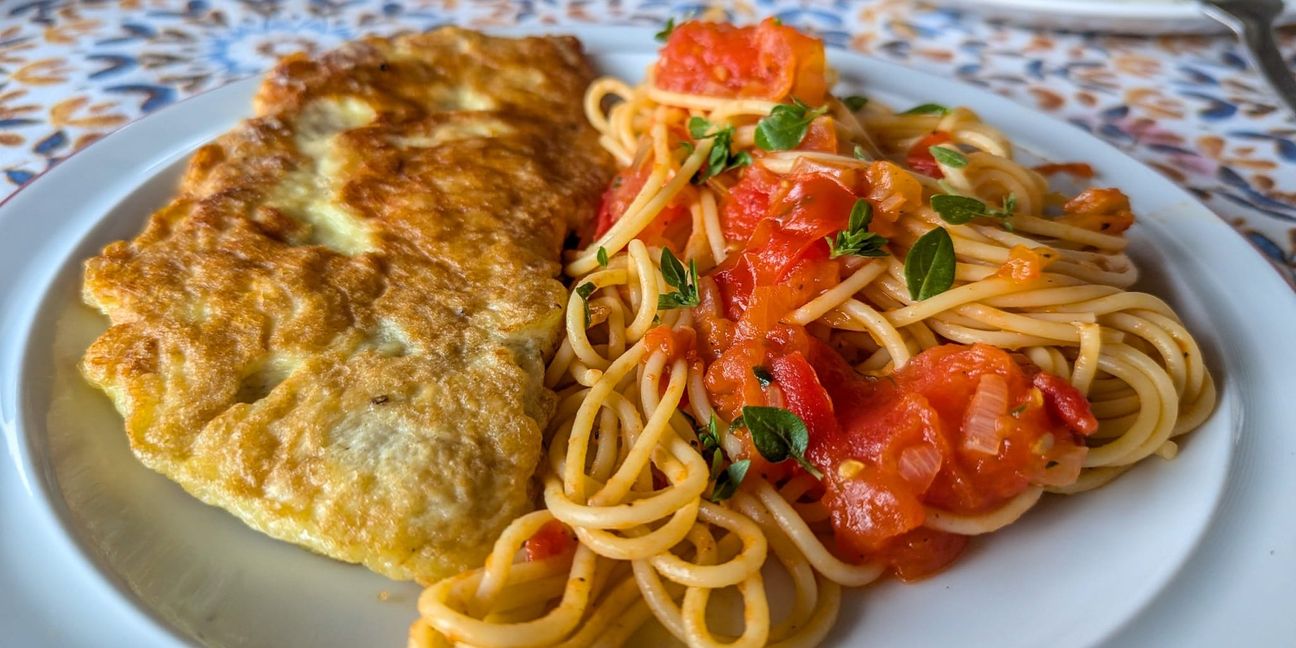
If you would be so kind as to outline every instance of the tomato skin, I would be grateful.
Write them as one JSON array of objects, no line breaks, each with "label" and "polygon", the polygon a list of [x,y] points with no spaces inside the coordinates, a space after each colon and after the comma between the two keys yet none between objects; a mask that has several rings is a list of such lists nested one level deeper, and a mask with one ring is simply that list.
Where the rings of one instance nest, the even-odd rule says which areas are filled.
[{"label": "tomato skin", "polygon": [[783,101],[794,97],[812,105],[820,105],[824,100],[827,90],[823,41],[805,35],[772,19],[767,19],[755,26],[738,27],[725,23],[692,21],[676,26],[661,53],[655,69],[654,83],[664,90],[720,97],[752,97]]},{"label": "tomato skin", "polygon": [[738,182],[732,187],[722,201],[720,215],[722,231],[727,241],[745,242],[752,236],[759,222],[765,219],[769,213],[770,203],[775,194],[784,189],[780,177],[760,165],[752,165],[743,171]]},{"label": "tomato skin", "polygon": [[921,139],[912,146],[906,156],[906,163],[912,170],[934,178],[944,178],[943,173],[940,168],[930,150],[931,147],[951,142],[952,137],[949,133],[942,131],[935,131]]},{"label": "tomato skin", "polygon": [[523,547],[528,561],[536,561],[567,553],[574,550],[576,542],[567,527],[557,520],[551,520],[542,526],[532,537],[525,541]]},{"label": "tomato skin", "polygon": [[783,392],[786,409],[790,410],[805,422],[811,438],[831,438],[837,435],[838,427],[833,405],[813,368],[800,351],[793,351],[785,355],[776,356],[771,362],[771,372],[775,382]]},{"label": "tomato skin", "polygon": [[1081,435],[1088,436],[1097,431],[1098,423],[1092,412],[1089,401],[1081,393],[1062,378],[1052,374],[1041,372],[1033,376],[1033,385],[1042,392],[1048,411],[1075,432]]}]

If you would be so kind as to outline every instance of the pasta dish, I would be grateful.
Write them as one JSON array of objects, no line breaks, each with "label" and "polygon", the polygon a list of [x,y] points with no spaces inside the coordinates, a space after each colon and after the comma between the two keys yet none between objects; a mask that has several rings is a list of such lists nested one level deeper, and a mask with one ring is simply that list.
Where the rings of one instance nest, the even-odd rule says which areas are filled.
[{"label": "pasta dish", "polygon": [[[1013,143],[970,110],[931,103],[896,110],[861,96],[830,94],[834,79],[821,42],[770,19],[752,27],[696,21],[666,27],[660,57],[639,86],[605,77],[588,86],[585,113],[619,168],[596,219],[564,266],[572,285],[564,313],[565,335],[544,377],[559,398],[540,468],[543,508],[512,520],[481,567],[432,583],[421,595],[410,645],[573,646],[623,644],[651,618],[688,646],[812,646],[821,643],[836,621],[843,587],[861,587],[881,578],[922,579],[952,565],[972,539],[1013,523],[1049,493],[1071,495],[1099,487],[1146,459],[1175,457],[1180,437],[1200,424],[1214,408],[1215,389],[1197,344],[1171,308],[1157,296],[1130,290],[1139,274],[1124,252],[1134,212],[1121,190],[1094,186],[1065,196],[1050,186],[1052,176],[1093,177],[1083,162],[1030,167],[1015,159]],[[770,570],[783,570],[794,586],[790,604],[772,609],[765,582]]]}]

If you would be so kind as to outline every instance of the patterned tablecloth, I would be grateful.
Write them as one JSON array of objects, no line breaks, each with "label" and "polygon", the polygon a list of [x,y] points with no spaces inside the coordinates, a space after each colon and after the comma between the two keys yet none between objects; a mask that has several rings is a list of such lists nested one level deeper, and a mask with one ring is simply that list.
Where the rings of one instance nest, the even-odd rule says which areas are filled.
[{"label": "patterned tablecloth", "polygon": [[[726,4],[734,20],[748,21],[767,14],[820,33],[828,43],[978,85],[1057,116],[1120,147],[1192,191],[1235,226],[1290,279],[1296,278],[1296,119],[1285,112],[1245,62],[1241,48],[1227,36],[1138,38],[1031,31],[905,0],[740,0]],[[449,22],[478,27],[518,24],[659,24],[668,17],[692,13],[707,2],[667,0],[419,0],[379,2],[360,0],[109,0],[74,2],[58,0],[0,0],[0,199],[45,170],[115,128],[185,97],[264,70],[279,56],[295,50],[319,50],[363,34],[425,28]],[[1283,33],[1285,55],[1296,65],[1296,30]]]}]

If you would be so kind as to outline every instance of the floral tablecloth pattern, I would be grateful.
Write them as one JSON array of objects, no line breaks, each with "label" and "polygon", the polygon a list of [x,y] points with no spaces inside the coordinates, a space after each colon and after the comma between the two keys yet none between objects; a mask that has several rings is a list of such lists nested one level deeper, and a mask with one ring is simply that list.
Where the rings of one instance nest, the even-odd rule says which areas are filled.
[{"label": "floral tablecloth pattern", "polygon": [[[978,85],[1054,115],[1117,146],[1189,189],[1241,231],[1290,280],[1296,277],[1296,118],[1284,111],[1246,62],[1241,48],[1225,35],[1143,38],[1057,33],[1018,28],[907,0],[741,0],[725,3],[666,0],[418,0],[378,2],[362,0],[0,0],[0,199],[72,153],[127,122],[188,96],[264,70],[279,56],[297,50],[319,51],[363,34],[427,28],[444,23],[481,27],[521,24],[659,24],[669,17],[690,14],[709,4],[722,4],[736,21],[750,21],[767,14],[818,32],[829,44]],[[1285,56],[1296,66],[1296,30],[1281,33]]]}]

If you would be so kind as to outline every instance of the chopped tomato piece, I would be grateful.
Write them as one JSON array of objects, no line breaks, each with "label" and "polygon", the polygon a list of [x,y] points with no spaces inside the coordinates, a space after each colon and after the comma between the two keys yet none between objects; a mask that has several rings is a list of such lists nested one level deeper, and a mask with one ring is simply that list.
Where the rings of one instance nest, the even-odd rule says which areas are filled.
[{"label": "chopped tomato piece", "polygon": [[817,118],[810,123],[805,136],[796,148],[803,151],[815,151],[831,153],[837,153],[838,145],[834,121],[832,117],[826,115]]},{"label": "chopped tomato piece", "polygon": [[1042,275],[1044,268],[1056,258],[1056,252],[1046,247],[1029,248],[1023,245],[1017,244],[1010,251],[1009,259],[1000,267],[995,276],[1007,278],[1016,283],[1024,283],[1038,279]]},{"label": "chopped tomato piece", "polygon": [[688,357],[694,349],[696,338],[696,334],[692,328],[682,328],[677,330],[665,325],[661,325],[650,329],[645,335],[644,340],[649,352],[645,356],[645,360],[659,350],[664,353],[669,363],[675,359]]},{"label": "chopped tomato piece", "polygon": [[942,131],[936,131],[919,140],[911,147],[906,156],[906,163],[912,170],[934,178],[943,178],[943,174],[930,150],[931,147],[947,143],[953,140],[949,133]]},{"label": "chopped tomato piece", "polygon": [[1066,203],[1063,208],[1064,214],[1057,221],[1090,230],[1110,234],[1119,234],[1127,230],[1134,223],[1134,216],[1127,196],[1117,188],[1089,188]]},{"label": "chopped tomato piece", "polygon": [[823,42],[771,19],[767,19],[755,26],[738,27],[725,23],[690,21],[676,27],[664,47],[655,69],[655,84],[664,90],[721,97],[754,97],[782,101],[796,98],[812,106],[823,103],[827,88]]},{"label": "chopped tomato piece", "polygon": [[914,211],[922,206],[922,185],[910,174],[891,162],[881,161],[870,164],[865,175],[868,188],[867,197],[873,207],[873,219],[870,229],[884,236],[892,236],[895,232],[894,225],[903,215]]},{"label": "chopped tomato piece", "polygon": [[550,520],[539,529],[532,537],[525,541],[523,548],[529,561],[536,561],[567,553],[575,549],[576,540],[564,524],[557,520]]}]

